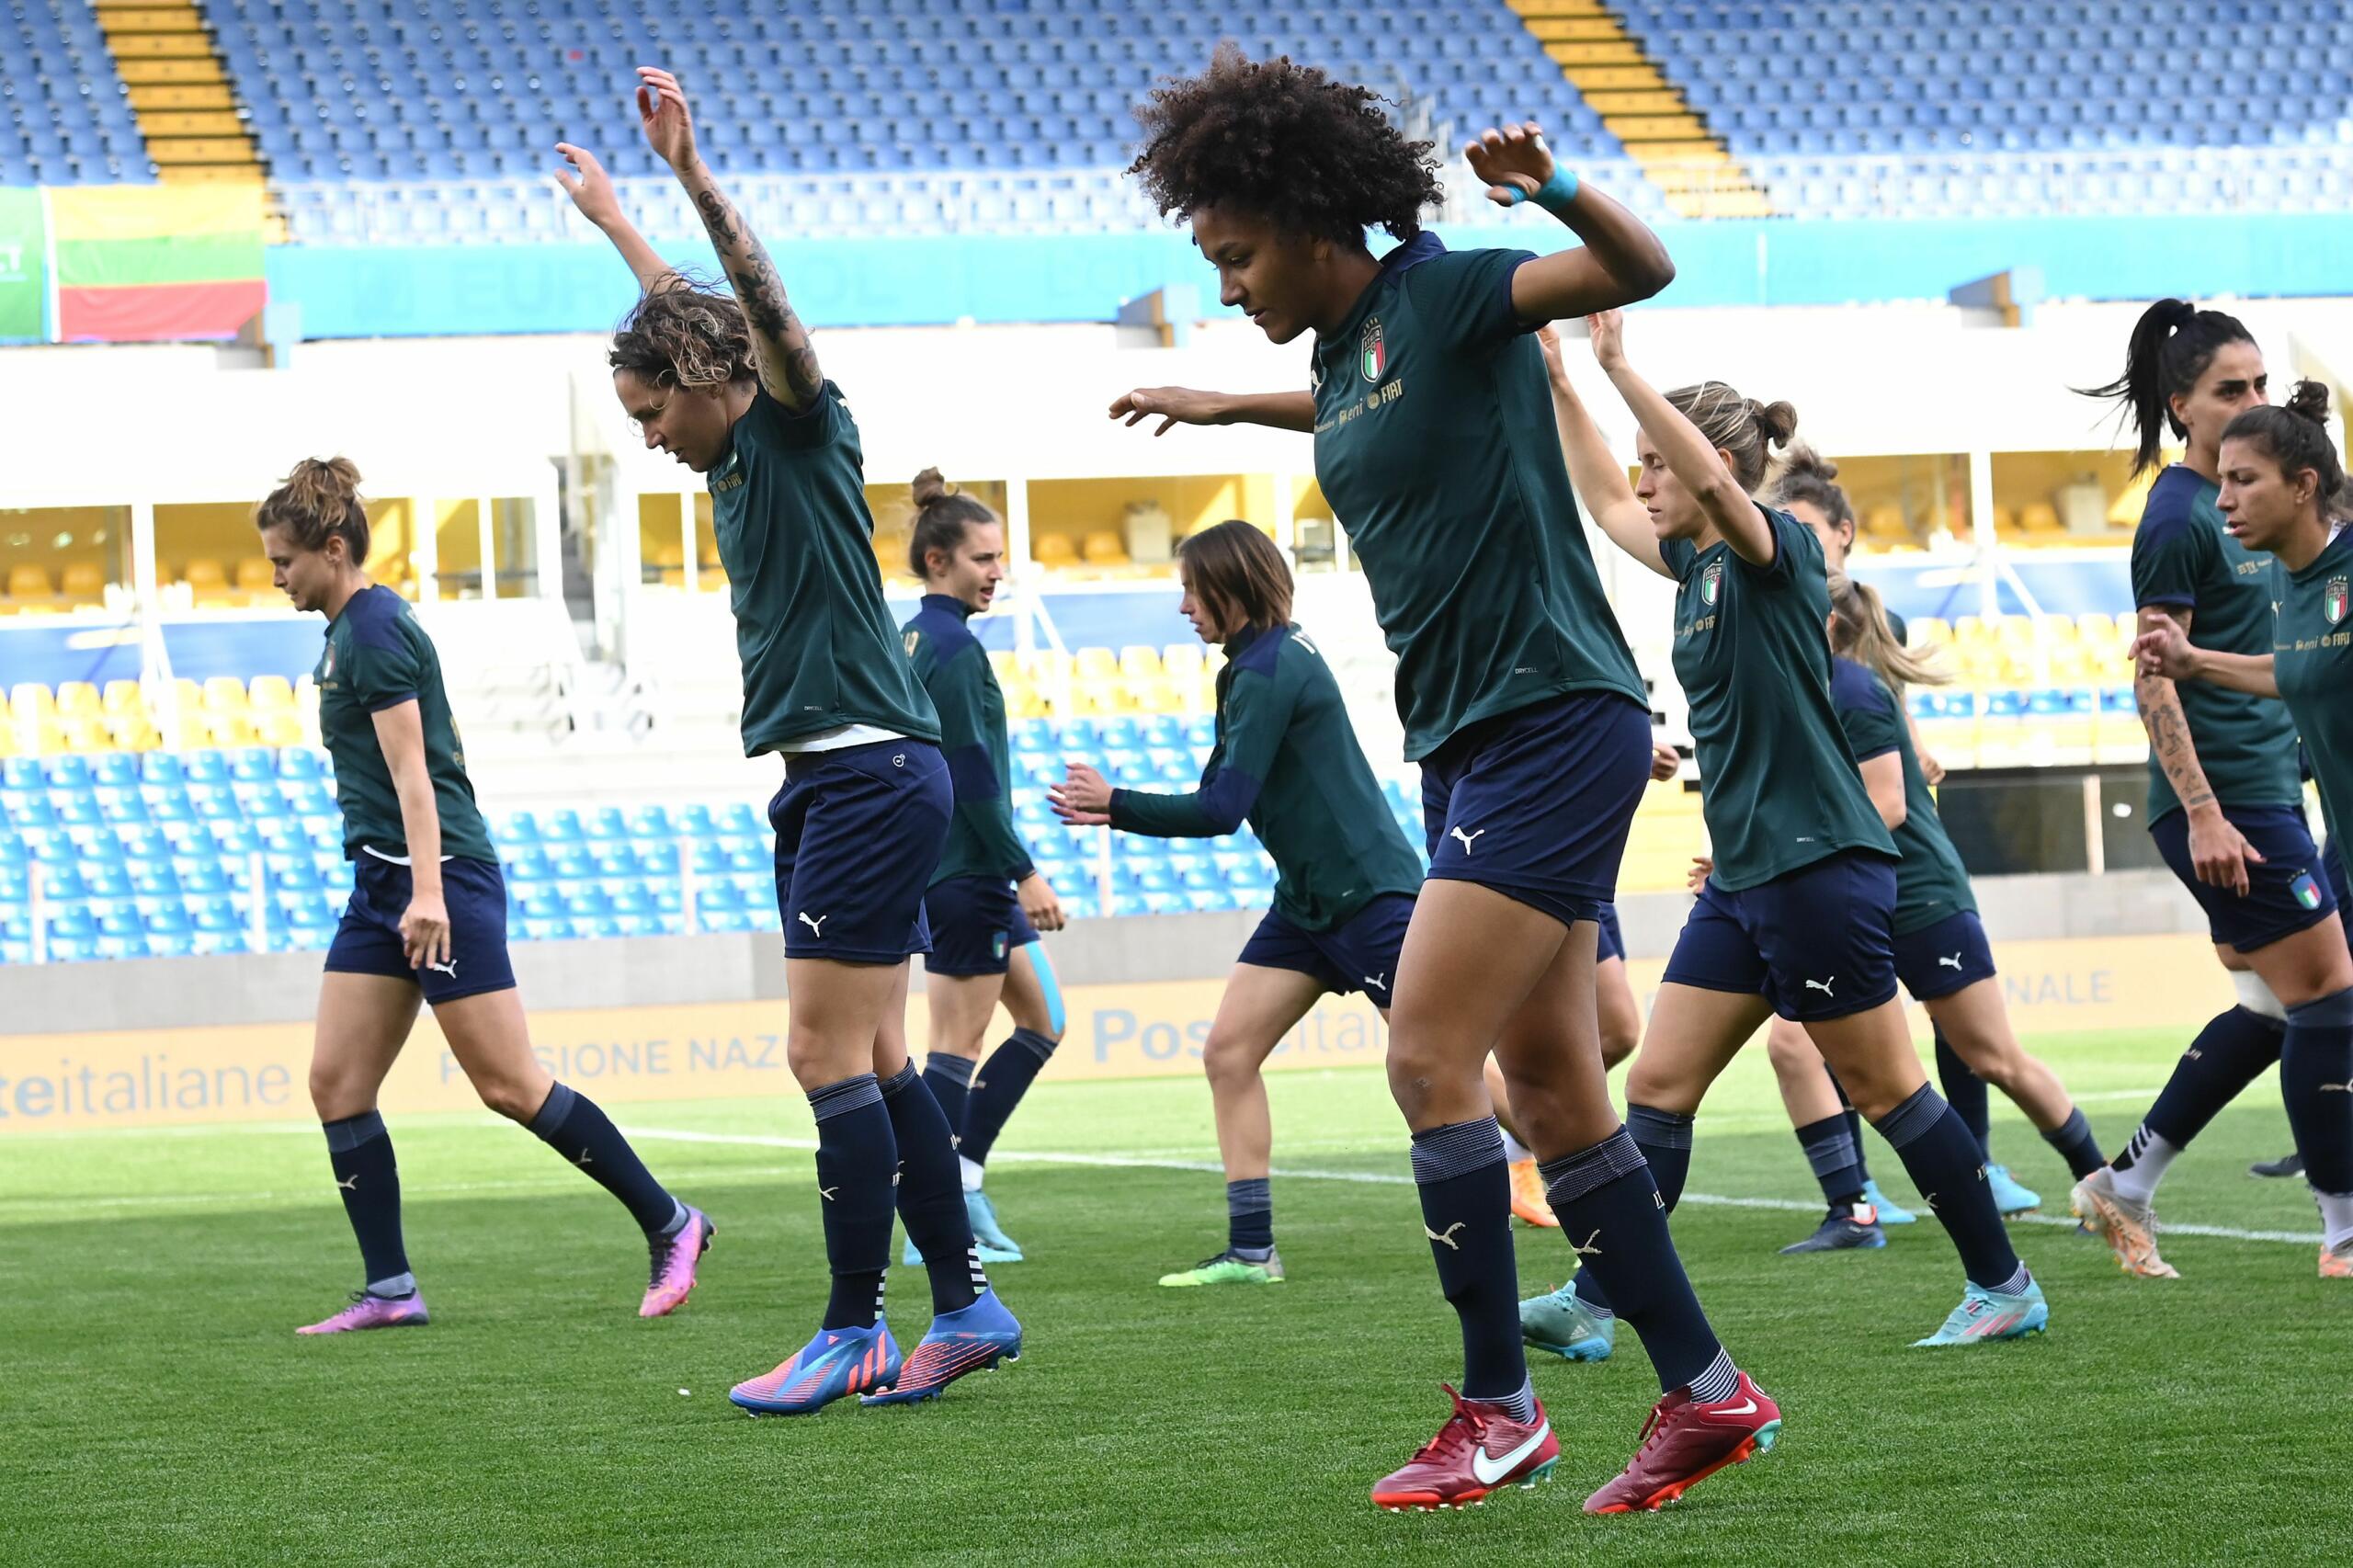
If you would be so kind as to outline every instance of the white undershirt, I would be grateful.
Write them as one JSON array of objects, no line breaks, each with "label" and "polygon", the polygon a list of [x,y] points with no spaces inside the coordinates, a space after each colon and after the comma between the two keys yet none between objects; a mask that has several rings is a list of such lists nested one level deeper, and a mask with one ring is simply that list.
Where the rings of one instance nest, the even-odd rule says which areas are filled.
[{"label": "white undershirt", "polygon": [[[362,845],[363,851],[370,856],[386,862],[403,866],[413,866],[413,861],[410,857],[391,855],[369,846]],[[456,858],[446,854],[438,857],[440,863],[446,863]]]},{"label": "white undershirt", "polygon": [[776,750],[787,756],[831,751],[854,746],[909,738],[900,733],[871,725],[852,724],[835,728],[779,744]]}]

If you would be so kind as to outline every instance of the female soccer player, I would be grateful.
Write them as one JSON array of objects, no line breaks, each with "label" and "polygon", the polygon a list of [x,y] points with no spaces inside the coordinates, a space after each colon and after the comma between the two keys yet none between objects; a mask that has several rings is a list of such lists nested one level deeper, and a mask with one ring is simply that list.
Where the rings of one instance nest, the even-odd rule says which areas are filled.
[{"label": "female soccer player", "polygon": [[[2154,1193],[2165,1170],[2221,1108],[2280,1057],[2289,1010],[2329,994],[2346,953],[2335,899],[2303,816],[2292,719],[2282,706],[2206,682],[2179,689],[2162,674],[2136,673],[2135,696],[2150,741],[2150,833],[2170,868],[2204,909],[2217,954],[2241,1000],[2204,1026],[2111,1167],[2076,1186],[2073,1210],[2108,1241],[2127,1273],[2174,1278],[2154,1244]],[[2132,334],[2124,374],[2092,394],[2118,399],[2131,414],[2138,437],[2135,472],[2154,465],[2167,429],[2186,442],[2182,460],[2158,474],[2132,543],[2131,572],[2141,630],[2175,622],[2200,650],[2258,656],[2271,652],[2274,622],[2269,562],[2230,534],[2217,508],[2222,434],[2240,413],[2265,404],[2268,381],[2261,355],[2244,325],[2229,315],[2166,299],[2143,312]]]},{"label": "female soccer player", "polygon": [[430,1004],[451,1051],[488,1108],[527,1126],[621,1201],[647,1236],[652,1267],[639,1315],[663,1317],[686,1301],[714,1230],[706,1217],[666,1192],[594,1101],[550,1076],[532,1051],[506,946],[506,890],[487,828],[476,806],[434,646],[400,597],[364,576],[370,528],[352,462],[304,459],[259,507],[255,520],[278,586],[299,610],[326,617],[325,646],[316,671],[322,739],[333,760],[355,887],[325,959],[310,1082],[338,1190],[362,1252],[366,1283],[344,1310],[296,1332],[312,1335],[427,1324],[427,1309],[404,1252],[397,1165],[376,1096],[415,1023],[420,1001]]},{"label": "female soccer player", "polygon": [[[1636,561],[1677,582],[1674,664],[1688,702],[1714,862],[1670,960],[1628,1081],[1629,1117],[1672,1208],[1688,1170],[1694,1117],[1708,1086],[1771,1012],[1801,1020],[1860,1109],[1893,1144],[1951,1236],[1965,1268],[1964,1299],[1926,1345],[1978,1344],[2040,1330],[2049,1315],[2040,1290],[2013,1250],[1983,1178],[1976,1142],[1923,1076],[1898,1005],[1890,920],[1897,903],[1896,848],[1864,788],[1832,702],[1824,629],[1831,611],[1817,541],[1796,519],[1756,503],[1772,447],[1788,444],[1796,418],[1788,403],[1760,404],[1715,381],[1659,394],[1626,361],[1620,318],[1613,311],[1592,318],[1595,356],[1638,423],[1642,483],[1634,492],[1580,403],[1567,398],[1558,411],[1574,479],[1605,531]],[[1574,1290],[1586,1321],[1545,1322],[1547,1298],[1530,1304],[1529,1329],[1569,1352],[1596,1337],[1611,1283],[1585,1270]]]},{"label": "female soccer player", "polygon": [[[1021,1261],[1022,1250],[1003,1230],[983,1185],[986,1158],[1006,1122],[1059,1043],[1064,1028],[1059,990],[1038,932],[1062,930],[1065,920],[1053,889],[1032,863],[1013,822],[1008,734],[1004,699],[986,652],[965,623],[988,608],[1005,574],[1003,525],[983,502],[949,489],[936,468],[916,476],[908,565],[926,588],[918,613],[901,627],[907,652],[938,716],[955,800],[948,843],[924,898],[934,946],[925,966],[932,1039],[923,1074],[955,1132],[966,1208],[983,1263]],[[983,1038],[1001,999],[1011,1016],[1015,1029],[982,1069]],[[910,1267],[922,1261],[912,1237],[903,1256]]]},{"label": "female soccer player", "polygon": [[1269,1169],[1272,1128],[1261,1065],[1321,996],[1363,991],[1386,1017],[1421,871],[1420,860],[1404,836],[1358,744],[1337,684],[1317,648],[1290,620],[1293,584],[1280,550],[1248,522],[1227,521],[1187,537],[1178,549],[1182,611],[1205,643],[1223,644],[1228,660],[1217,677],[1217,740],[1196,791],[1172,795],[1112,789],[1097,769],[1075,761],[1049,796],[1063,821],[1170,838],[1230,835],[1246,820],[1279,868],[1273,906],[1237,958],[1204,1048],[1226,1181],[1229,1234],[1225,1250],[1159,1281],[1168,1287],[1278,1283],[1285,1275],[1273,1238]]},{"label": "female soccer player", "polygon": [[[1139,112],[1145,142],[1133,168],[1162,211],[1185,217],[1222,292],[1277,344],[1313,334],[1308,391],[1253,396],[1142,388],[1116,400],[1112,417],[1172,425],[1248,421],[1314,434],[1317,477],[1361,562],[1391,649],[1409,758],[1421,762],[1431,869],[1417,901],[1394,985],[1388,1077],[1409,1126],[1425,1233],[1464,1335],[1464,1392],[1432,1441],[1372,1492],[1384,1508],[1456,1506],[1549,1473],[1559,1449],[1529,1381],[1517,1320],[1506,1164],[1481,1064],[1497,1054],[1521,1128],[1542,1160],[1552,1209],[1640,1332],[1665,1391],[1627,1471],[1586,1501],[1594,1512],[1655,1506],[1774,1440],[1780,1415],[1723,1353],[1676,1256],[1650,1172],[1611,1108],[1596,1040],[1595,933],[1650,766],[1648,699],[1590,559],[1552,431],[1534,325],[1655,294],[1674,275],[1659,240],[1622,207],[1556,165],[1533,123],[1487,131],[1466,153],[1497,204],[1534,199],[1585,243],[1540,258],[1516,250],[1449,253],[1420,220],[1439,194],[1430,145],[1405,141],[1372,94],[1289,61],[1250,62],[1227,44],[1200,76],[1164,83]],[[1378,259],[1365,243],[1373,227],[1404,242]]]},{"label": "female soccer player", "polygon": [[[647,444],[705,475],[738,631],[746,755],[783,754],[785,782],[770,806],[790,995],[788,1062],[810,1099],[817,1128],[816,1174],[833,1285],[822,1324],[808,1344],[768,1374],[736,1385],[730,1399],[755,1413],[805,1414],[854,1392],[869,1403],[936,1398],[955,1378],[1019,1355],[1021,1329],[990,1288],[975,1254],[949,1130],[937,1100],[907,1058],[904,1025],[908,955],[929,948],[922,900],[947,838],[953,797],[936,717],[891,622],[872,551],[858,432],[838,388],[822,375],[810,334],[790,304],[770,258],[699,156],[687,99],[668,72],[641,66],[637,100],[644,136],[694,200],[734,292],[689,285],[630,225],[600,165],[579,148],[558,146],[577,174],[563,179],[583,214],[608,235],[644,290],[608,354],[618,398]],[[929,1264],[935,1321],[904,1364],[881,1312],[894,1196],[899,1215]]]},{"label": "female soccer player", "polygon": [[[2279,699],[2302,736],[2331,822],[2353,821],[2353,712],[2344,699],[2353,672],[2353,547],[2342,531],[2353,509],[2353,491],[2326,431],[2328,395],[2325,386],[2306,381],[2283,408],[2256,407],[2238,414],[2223,427],[2218,451],[2220,485],[2215,503],[2236,546],[2276,559],[2270,590],[2279,605],[2269,653],[2200,646],[2194,631],[2171,618],[2156,618],[2135,643],[2143,668],[2171,681],[2217,687],[2256,699]],[[2353,1280],[2353,965],[2333,915],[2313,929],[2333,937],[2335,963],[2318,970],[2317,994],[2290,1006],[2279,1059],[2281,1090],[2294,1140],[2324,1218],[2320,1277]]]}]

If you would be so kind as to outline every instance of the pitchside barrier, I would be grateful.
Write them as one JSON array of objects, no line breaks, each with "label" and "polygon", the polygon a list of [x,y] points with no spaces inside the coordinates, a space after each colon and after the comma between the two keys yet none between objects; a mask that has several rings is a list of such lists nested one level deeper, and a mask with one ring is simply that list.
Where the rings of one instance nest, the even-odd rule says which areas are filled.
[{"label": "pitchside barrier", "polygon": [[[301,954],[0,969],[0,1136],[51,1131],[312,1117],[306,1082],[320,958]],[[787,1062],[783,954],[770,934],[516,945],[513,954],[537,1051],[555,1076],[615,1102],[797,1095]],[[1984,879],[1978,889],[2013,1018],[2022,1033],[2185,1026],[2227,1005],[2232,997],[2190,900],[2165,872]],[[1063,1081],[1195,1074],[1231,961],[1258,916],[1233,914],[1128,918],[1083,924],[1049,942],[1067,1005],[1068,1034],[1043,1076]],[[1384,1055],[1386,1026],[1362,995],[1323,1000],[1268,1062],[1270,1070],[1376,1064]],[[459,1110],[478,1103],[427,1013],[383,1089],[386,1110]],[[1654,893],[1621,905],[1631,979],[1646,1010],[1688,900]],[[919,1051],[928,1031],[919,979],[909,1002],[908,1034]]]}]

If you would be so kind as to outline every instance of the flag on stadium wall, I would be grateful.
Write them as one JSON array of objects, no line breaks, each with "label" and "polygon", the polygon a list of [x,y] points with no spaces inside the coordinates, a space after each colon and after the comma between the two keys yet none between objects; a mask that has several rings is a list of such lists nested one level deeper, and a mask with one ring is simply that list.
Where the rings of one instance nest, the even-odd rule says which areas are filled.
[{"label": "flag on stadium wall", "polygon": [[46,290],[46,236],[40,191],[31,187],[0,188],[0,341],[43,339]]},{"label": "flag on stadium wall", "polygon": [[61,187],[46,190],[56,274],[58,340],[118,342],[233,337],[265,304],[263,190],[258,185]]}]

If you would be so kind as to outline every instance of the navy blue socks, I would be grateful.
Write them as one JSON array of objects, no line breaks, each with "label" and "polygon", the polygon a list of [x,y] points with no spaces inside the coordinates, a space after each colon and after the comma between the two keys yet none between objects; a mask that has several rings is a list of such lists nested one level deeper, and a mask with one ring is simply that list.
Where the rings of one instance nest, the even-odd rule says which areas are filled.
[{"label": "navy blue socks", "polygon": [[[1709,1324],[1672,1244],[1666,1215],[1671,1205],[1630,1130],[1622,1128],[1599,1144],[1540,1165],[1551,1205],[1581,1264],[1575,1289],[1580,1301],[1599,1316],[1621,1315],[1640,1335],[1665,1392],[1687,1386],[1730,1391],[1730,1381],[1717,1373],[1723,1349]],[[1637,1108],[1635,1111],[1680,1129],[1680,1165],[1688,1166],[1691,1118]]]},{"label": "navy blue socks", "polygon": [[1498,1122],[1491,1116],[1472,1121],[1446,1124],[1413,1133],[1412,1165],[1431,1251],[1444,1294],[1458,1312],[1464,1346],[1463,1398],[1512,1406],[1518,1420],[1531,1416],[1516,1413],[1529,1386],[1518,1321],[1516,1263],[1510,1229],[1509,1178]]},{"label": "navy blue socks", "polygon": [[965,1119],[971,1083],[978,1064],[976,1060],[934,1050],[926,1054],[923,1076],[950,1129],[960,1142]]},{"label": "navy blue socks", "polygon": [[687,1210],[653,1176],[620,1132],[594,1102],[558,1081],[528,1125],[530,1131],[621,1201],[642,1230],[656,1235],[674,1234],[688,1221]]},{"label": "navy blue socks", "polygon": [[416,1286],[405,1256],[401,1222],[399,1177],[392,1142],[379,1113],[371,1110],[351,1118],[323,1123],[336,1187],[362,1254],[366,1285],[371,1294],[395,1298],[412,1293]]},{"label": "navy blue socks", "polygon": [[1847,1208],[1862,1200],[1865,1179],[1857,1143],[1844,1111],[1796,1129],[1796,1134],[1829,1208]]},{"label": "navy blue socks", "polygon": [[2353,1196],[2353,990],[2346,990],[2290,1008],[2280,1065],[2281,1090],[2298,1152],[2304,1156],[2307,1180],[2321,1199],[2327,1243],[2336,1245],[2348,1217],[2344,1199]]},{"label": "navy blue socks", "polygon": [[1260,1262],[1274,1246],[1271,1211],[1270,1179],[1259,1177],[1227,1182],[1226,1190],[1229,1216],[1229,1251]]},{"label": "navy blue socks", "polygon": [[2073,1176],[2079,1181],[2101,1168],[2105,1162],[2086,1120],[2079,1108],[2074,1108],[2066,1122],[2059,1128],[2041,1134],[2066,1163]]},{"label": "navy blue socks", "polygon": [[1017,1028],[972,1076],[969,1101],[964,1111],[958,1153],[976,1165],[984,1165],[995,1142],[1022,1097],[1052,1054],[1058,1042],[1047,1035]]},{"label": "navy blue socks", "polygon": [[972,1304],[988,1285],[978,1260],[949,1127],[925,1080],[909,1062],[878,1088],[893,1135],[898,1164],[897,1210],[908,1234],[926,1262],[936,1314],[955,1312]]},{"label": "navy blue socks", "polygon": [[898,1156],[892,1125],[874,1074],[863,1073],[809,1093],[819,1143],[815,1161],[832,1287],[823,1328],[870,1328],[880,1314],[888,1261]]},{"label": "navy blue socks", "polygon": [[1949,1103],[1990,1160],[1990,1115],[1988,1085],[1949,1044],[1940,1028],[1934,1031],[1935,1059],[1943,1096]]},{"label": "navy blue socks", "polygon": [[2187,1148],[2217,1113],[2280,1057],[2285,1040],[2285,1025],[2235,1006],[2211,1019],[2185,1052],[2143,1122],[2149,1131],[2177,1150]]},{"label": "navy blue socks", "polygon": [[1954,1242],[1969,1282],[1988,1290],[2023,1289],[2022,1267],[2011,1244],[1984,1175],[1984,1153],[1978,1141],[1931,1085],[1925,1085],[1874,1125],[1897,1153],[1910,1176]]}]

